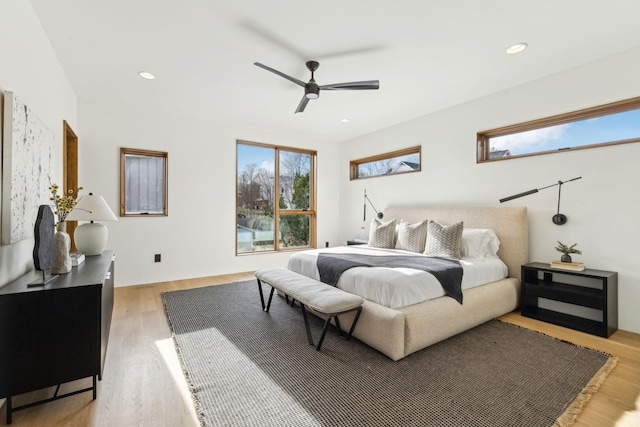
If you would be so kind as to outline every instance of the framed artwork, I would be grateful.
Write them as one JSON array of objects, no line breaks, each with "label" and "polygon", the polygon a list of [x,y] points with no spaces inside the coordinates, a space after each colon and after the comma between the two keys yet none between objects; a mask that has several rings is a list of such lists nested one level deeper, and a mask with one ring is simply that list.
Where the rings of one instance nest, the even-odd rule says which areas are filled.
[{"label": "framed artwork", "polygon": [[3,245],[12,244],[22,240],[34,237],[34,226],[40,205],[49,204],[51,177],[53,173],[53,152],[54,134],[33,112],[29,107],[21,102],[12,92],[6,91],[3,96],[2,165],[1,241]]}]

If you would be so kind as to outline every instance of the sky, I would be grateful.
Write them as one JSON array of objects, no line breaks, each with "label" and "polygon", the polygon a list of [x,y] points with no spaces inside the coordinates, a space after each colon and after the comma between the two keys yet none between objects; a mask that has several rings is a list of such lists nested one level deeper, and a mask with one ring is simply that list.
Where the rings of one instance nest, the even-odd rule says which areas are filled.
[{"label": "sky", "polygon": [[237,144],[238,162],[238,171],[242,172],[248,164],[256,164],[259,168],[263,168],[271,172],[274,172],[274,149],[256,146],[241,144]]},{"label": "sky", "polygon": [[640,109],[584,120],[562,125],[558,125],[501,137],[491,138],[491,149],[502,150],[509,149],[512,155],[522,154],[581,146],[606,142],[618,141],[640,137]]}]

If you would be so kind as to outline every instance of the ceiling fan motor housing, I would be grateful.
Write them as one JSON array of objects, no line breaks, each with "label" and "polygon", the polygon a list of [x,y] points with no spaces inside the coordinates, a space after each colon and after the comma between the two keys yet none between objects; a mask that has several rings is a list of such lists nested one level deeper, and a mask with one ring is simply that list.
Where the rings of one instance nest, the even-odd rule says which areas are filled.
[{"label": "ceiling fan motor housing", "polygon": [[309,83],[305,84],[305,97],[308,99],[317,99],[319,96],[320,89],[318,85],[314,82],[316,81],[311,80]]}]

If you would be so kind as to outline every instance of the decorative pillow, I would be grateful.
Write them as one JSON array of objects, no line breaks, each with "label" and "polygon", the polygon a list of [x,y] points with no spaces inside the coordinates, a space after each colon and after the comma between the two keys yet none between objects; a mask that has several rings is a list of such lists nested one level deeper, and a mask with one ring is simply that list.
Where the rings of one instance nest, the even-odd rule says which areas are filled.
[{"label": "decorative pillow", "polygon": [[460,258],[460,250],[463,227],[463,221],[449,226],[444,226],[433,221],[429,221],[428,226],[428,232],[426,242],[426,247],[424,252],[426,255],[451,258]]},{"label": "decorative pillow", "polygon": [[463,231],[461,243],[461,256],[466,257],[480,258],[483,257],[497,257],[497,253],[500,243],[494,231],[490,229],[483,229],[465,228]]},{"label": "decorative pillow", "polygon": [[385,248],[395,248],[395,235],[396,223],[395,218],[387,222],[380,222],[377,218],[373,218],[370,227],[368,245],[372,247]]},{"label": "decorative pillow", "polygon": [[398,227],[396,242],[395,248],[405,250],[421,253],[424,252],[427,234],[428,220],[413,224],[409,224],[402,219]]}]

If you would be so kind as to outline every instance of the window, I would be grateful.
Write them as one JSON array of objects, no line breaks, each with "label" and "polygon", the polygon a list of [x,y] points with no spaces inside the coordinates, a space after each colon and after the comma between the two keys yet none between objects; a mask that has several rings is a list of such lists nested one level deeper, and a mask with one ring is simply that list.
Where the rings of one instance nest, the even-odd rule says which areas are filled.
[{"label": "window", "polygon": [[352,180],[387,175],[391,175],[412,172],[419,172],[421,169],[421,146],[414,147],[351,161],[350,164],[350,179]]},{"label": "window", "polygon": [[236,254],[242,254],[316,247],[315,169],[316,152],[292,148],[242,141],[237,141],[237,229]]},{"label": "window", "polygon": [[167,167],[168,153],[155,151],[121,148],[120,176],[120,216],[167,216]]},{"label": "window", "polygon": [[598,147],[640,141],[640,98],[632,99],[515,125],[483,132],[477,133],[477,162],[485,162],[572,150]]}]

